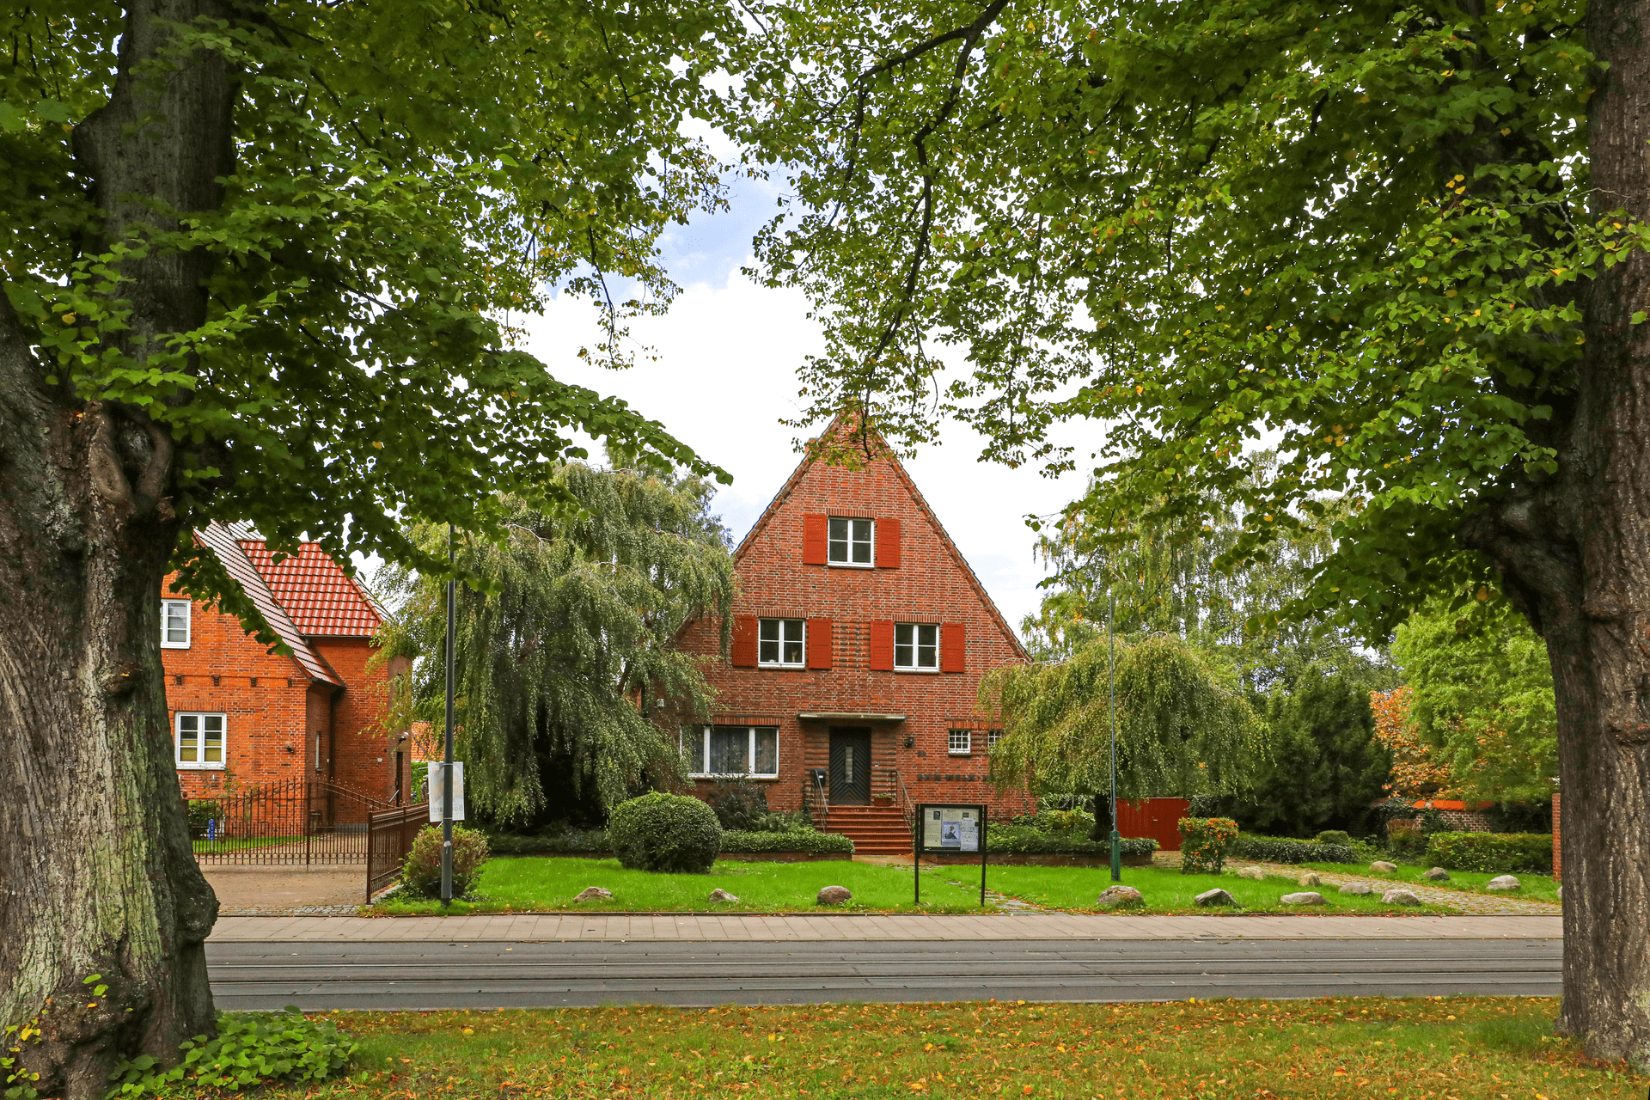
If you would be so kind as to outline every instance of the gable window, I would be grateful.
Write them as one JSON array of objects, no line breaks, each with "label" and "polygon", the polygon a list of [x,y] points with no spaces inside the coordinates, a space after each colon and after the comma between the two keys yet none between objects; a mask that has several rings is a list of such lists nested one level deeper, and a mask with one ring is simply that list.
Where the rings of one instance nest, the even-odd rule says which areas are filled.
[{"label": "gable window", "polygon": [[225,715],[210,713],[178,713],[175,718],[176,750],[176,766],[181,769],[223,769],[225,765]]},{"label": "gable window", "polygon": [[949,731],[948,738],[948,747],[949,755],[971,755],[971,729],[954,729]]},{"label": "gable window", "polygon": [[872,567],[873,563],[874,520],[866,519],[855,519],[831,517],[829,521],[828,538],[828,562],[833,565]]},{"label": "gable window", "polygon": [[681,736],[681,747],[691,775],[705,777],[777,778],[778,772],[778,729],[772,727],[717,726],[684,727]]},{"label": "gable window", "polygon": [[896,670],[938,671],[938,661],[939,627],[935,624],[919,624],[901,623],[895,625],[894,666]]},{"label": "gable window", "polygon": [[191,607],[191,600],[167,599],[162,601],[162,635],[161,644],[163,648],[176,648],[185,649],[190,647]]},{"label": "gable window", "polygon": [[760,619],[759,631],[758,664],[765,666],[788,667],[804,667],[804,621],[799,619]]}]

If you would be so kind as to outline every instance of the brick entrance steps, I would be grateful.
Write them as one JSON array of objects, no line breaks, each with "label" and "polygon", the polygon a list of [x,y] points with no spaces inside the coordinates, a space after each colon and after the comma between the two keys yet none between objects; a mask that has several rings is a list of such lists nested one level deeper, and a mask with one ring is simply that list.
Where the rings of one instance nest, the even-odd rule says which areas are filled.
[{"label": "brick entrance steps", "polygon": [[895,806],[848,806],[830,806],[824,831],[846,835],[854,842],[856,853],[883,855],[908,854],[912,851],[911,835],[901,811]]}]

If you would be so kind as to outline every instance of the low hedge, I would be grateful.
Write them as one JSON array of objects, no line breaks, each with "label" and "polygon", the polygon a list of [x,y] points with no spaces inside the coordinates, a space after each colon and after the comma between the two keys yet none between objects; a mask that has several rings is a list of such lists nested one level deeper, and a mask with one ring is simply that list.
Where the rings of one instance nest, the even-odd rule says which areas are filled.
[{"label": "low hedge", "polygon": [[[987,852],[1006,854],[1043,854],[1110,855],[1110,841],[1092,841],[1080,835],[1059,834],[1009,826],[987,826]],[[1146,838],[1124,838],[1121,842],[1122,854],[1126,857],[1150,857],[1159,847],[1157,840]]]},{"label": "low hedge", "polygon": [[554,834],[526,835],[503,833],[488,834],[490,849],[495,856],[512,855],[565,855],[602,856],[611,854],[611,848],[604,829],[570,830]]},{"label": "low hedge", "polygon": [[1240,834],[1227,851],[1228,857],[1263,862],[1295,864],[1318,862],[1354,864],[1362,861],[1357,850],[1347,845]]},{"label": "low hedge", "polygon": [[1446,869],[1490,873],[1524,872],[1551,874],[1553,837],[1549,834],[1511,834],[1456,832],[1433,833],[1428,839],[1426,852],[1429,860]]},{"label": "low hedge", "polygon": [[845,835],[810,831],[766,832],[727,831],[722,834],[721,852],[729,853],[798,852],[812,854],[852,854],[854,847],[852,840]]}]

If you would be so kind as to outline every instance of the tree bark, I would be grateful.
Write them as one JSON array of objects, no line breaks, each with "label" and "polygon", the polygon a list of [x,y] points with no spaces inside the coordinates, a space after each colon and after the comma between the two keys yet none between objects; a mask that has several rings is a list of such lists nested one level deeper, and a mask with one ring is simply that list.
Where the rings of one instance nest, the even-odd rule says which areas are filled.
[{"label": "tree bark", "polygon": [[[169,500],[174,474],[172,439],[140,410],[77,397],[69,383],[49,384],[27,329],[0,294],[0,791],[0,975],[0,1023],[31,1026],[20,1057],[42,1096],[102,1097],[117,1059],[144,1053],[172,1062],[180,1041],[213,1028],[203,948],[218,906],[193,857],[175,771],[159,646],[159,590],[182,525]],[[76,128],[76,168],[105,219],[86,251],[177,226],[165,211],[207,211],[221,202],[219,180],[230,168],[233,74],[219,57],[201,53],[166,60],[177,26],[228,11],[210,0],[133,0],[128,7],[111,101]],[[132,314],[120,350],[141,363],[156,342],[204,322],[210,259],[205,252],[155,249],[123,264]]]},{"label": "tree bark", "polygon": [[[1564,975],[1560,1030],[1581,1038],[1592,1056],[1650,1067],[1650,324],[1631,325],[1632,312],[1650,309],[1650,259],[1641,252],[1598,275],[1584,290],[1586,354],[1574,395],[1573,413],[1560,440],[1559,471],[1550,478],[1526,474],[1497,506],[1473,518],[1462,531],[1463,544],[1486,552],[1502,571],[1506,590],[1548,644],[1556,694],[1560,771],[1566,795],[1562,849],[1564,872]],[[1591,0],[1587,17],[1589,46],[1606,65],[1589,105],[1593,216],[1624,208],[1635,222],[1650,220],[1650,7],[1639,0]]]}]

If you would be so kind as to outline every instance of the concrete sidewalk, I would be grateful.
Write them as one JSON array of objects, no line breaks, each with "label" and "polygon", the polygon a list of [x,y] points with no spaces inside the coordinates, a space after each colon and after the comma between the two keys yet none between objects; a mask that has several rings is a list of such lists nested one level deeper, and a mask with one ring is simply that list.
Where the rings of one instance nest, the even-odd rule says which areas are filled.
[{"label": "concrete sidewalk", "polygon": [[1257,940],[1354,939],[1418,940],[1559,939],[1563,935],[1561,917],[1540,915],[1456,916],[1141,916],[1047,913],[1012,915],[852,915],[786,916],[565,913],[561,914],[496,914],[443,917],[224,916],[217,921],[211,942],[533,942],[556,941],[627,942],[670,941],[722,942],[849,941],[1152,940],[1240,939]]}]

